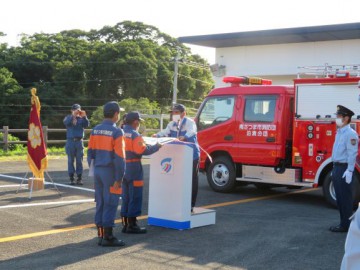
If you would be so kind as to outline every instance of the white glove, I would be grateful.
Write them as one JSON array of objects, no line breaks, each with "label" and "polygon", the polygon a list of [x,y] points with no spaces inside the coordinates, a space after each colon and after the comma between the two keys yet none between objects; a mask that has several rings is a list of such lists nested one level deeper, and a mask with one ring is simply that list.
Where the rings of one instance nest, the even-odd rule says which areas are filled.
[{"label": "white glove", "polygon": [[346,170],[343,175],[342,178],[345,178],[346,183],[349,184],[351,183],[352,179],[353,172],[351,172],[347,170]]}]

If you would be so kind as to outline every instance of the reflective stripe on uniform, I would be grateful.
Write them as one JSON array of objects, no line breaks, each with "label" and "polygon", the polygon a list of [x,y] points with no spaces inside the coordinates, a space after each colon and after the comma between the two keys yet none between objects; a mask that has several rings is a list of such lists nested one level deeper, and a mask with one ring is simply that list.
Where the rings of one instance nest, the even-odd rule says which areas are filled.
[{"label": "reflective stripe on uniform", "polygon": [[[113,137],[101,135],[92,135],[92,139],[90,144],[89,146],[91,149],[98,150],[113,151]],[[123,137],[118,137],[121,138]]]},{"label": "reflective stripe on uniform", "polygon": [[141,159],[126,159],[126,163],[137,162],[141,161]]},{"label": "reflective stripe on uniform", "polygon": [[144,183],[144,181],[142,180],[134,180],[133,182],[133,186],[136,187],[143,187]]}]

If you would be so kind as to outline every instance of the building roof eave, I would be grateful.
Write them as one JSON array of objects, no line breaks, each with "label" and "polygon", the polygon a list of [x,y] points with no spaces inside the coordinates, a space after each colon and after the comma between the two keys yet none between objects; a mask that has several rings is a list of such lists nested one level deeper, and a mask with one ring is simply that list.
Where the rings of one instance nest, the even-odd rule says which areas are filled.
[{"label": "building roof eave", "polygon": [[231,47],[244,46],[265,45],[292,43],[312,42],[323,41],[345,40],[356,39],[360,39],[360,23],[353,23],[330,25],[317,26],[293,28],[275,29],[268,30],[250,31],[231,33],[215,34],[209,35],[189,36],[179,37],[178,40],[183,43],[215,48]]}]

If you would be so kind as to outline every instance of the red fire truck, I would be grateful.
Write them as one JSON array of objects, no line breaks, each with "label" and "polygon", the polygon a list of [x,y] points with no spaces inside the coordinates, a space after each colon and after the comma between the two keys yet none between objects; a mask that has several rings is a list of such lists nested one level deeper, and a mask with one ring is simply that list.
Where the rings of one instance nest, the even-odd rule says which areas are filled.
[{"label": "red fire truck", "polygon": [[[360,65],[328,66],[323,67],[307,67],[307,72],[301,73],[291,86],[283,86],[271,85],[271,81],[258,78],[240,77],[224,77],[223,82],[231,84],[226,87],[213,89],[204,100],[197,113],[196,120],[198,127],[198,139],[200,146],[212,157],[212,163],[207,155],[202,152],[200,159],[200,170],[206,173],[209,184],[214,191],[221,192],[230,192],[238,185],[245,185],[251,183],[262,190],[276,186],[285,186],[290,188],[313,187],[322,187],[324,196],[329,203],[336,206],[336,197],[331,179],[332,159],[332,148],[336,132],[335,115],[338,104],[345,106],[355,112],[350,126],[360,134]],[[354,175],[354,184],[355,188],[354,203],[360,200],[360,158],[356,164],[356,169]]]}]

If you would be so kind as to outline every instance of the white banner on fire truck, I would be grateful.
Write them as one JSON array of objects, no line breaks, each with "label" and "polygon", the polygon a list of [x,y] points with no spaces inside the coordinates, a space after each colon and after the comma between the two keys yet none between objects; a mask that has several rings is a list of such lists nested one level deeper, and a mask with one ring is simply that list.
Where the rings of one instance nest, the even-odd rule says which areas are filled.
[{"label": "white banner on fire truck", "polygon": [[276,131],[276,125],[272,124],[240,124],[239,129],[241,130],[245,130],[247,136],[256,137],[267,137],[269,136],[268,132],[271,131]]}]

